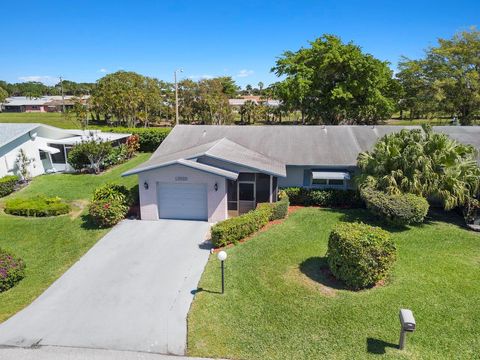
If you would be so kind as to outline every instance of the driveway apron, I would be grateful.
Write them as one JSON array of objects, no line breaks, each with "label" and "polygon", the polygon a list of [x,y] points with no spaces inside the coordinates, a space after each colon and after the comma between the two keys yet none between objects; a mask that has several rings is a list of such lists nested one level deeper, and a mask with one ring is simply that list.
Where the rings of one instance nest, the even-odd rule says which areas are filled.
[{"label": "driveway apron", "polygon": [[29,306],[0,325],[0,345],[27,347],[38,345],[60,346],[139,351],[181,355],[185,354],[186,338],[186,319],[193,295],[209,256],[209,247],[202,244],[210,226],[207,222],[172,220],[146,221],[131,221],[127,220],[116,226],[49,288]]}]

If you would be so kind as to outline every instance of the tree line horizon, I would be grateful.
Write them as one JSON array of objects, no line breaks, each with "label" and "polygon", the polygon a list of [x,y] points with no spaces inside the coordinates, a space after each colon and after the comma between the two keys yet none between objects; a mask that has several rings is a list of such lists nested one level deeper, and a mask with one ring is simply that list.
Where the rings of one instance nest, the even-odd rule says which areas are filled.
[{"label": "tree line horizon", "polygon": [[[471,125],[480,119],[480,32],[475,27],[455,34],[451,39],[438,39],[438,44],[425,50],[424,56],[418,59],[401,58],[398,64],[398,72],[394,73],[388,61],[382,61],[367,53],[352,42],[345,43],[339,36],[325,34],[296,51],[286,51],[277,58],[271,70],[280,80],[265,87],[261,81],[257,86],[247,85],[243,90],[230,75],[195,81],[186,78],[178,82],[180,123],[220,124],[261,122],[270,123],[280,123],[287,118],[302,124],[377,124],[397,113],[400,117],[413,119],[439,117],[458,118],[461,125]],[[76,96],[91,95],[87,103],[80,103],[73,109],[79,121],[85,122],[90,118],[100,122],[105,121],[111,125],[148,126],[164,121],[172,121],[175,117],[174,83],[123,70],[108,74],[93,83],[81,83],[65,80],[50,87],[39,82],[9,83],[0,80],[0,102],[9,96],[39,97],[43,95],[60,95],[62,86],[64,94]],[[257,95],[266,100],[275,99],[280,100],[280,105],[275,107],[249,101],[234,110],[227,100],[243,95]]]}]

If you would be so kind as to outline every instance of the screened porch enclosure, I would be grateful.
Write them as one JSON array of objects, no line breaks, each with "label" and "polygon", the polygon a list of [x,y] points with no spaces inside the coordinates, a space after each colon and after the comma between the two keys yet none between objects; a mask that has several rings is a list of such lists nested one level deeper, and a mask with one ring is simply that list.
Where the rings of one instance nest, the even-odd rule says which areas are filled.
[{"label": "screened porch enclosure", "polygon": [[277,201],[278,188],[277,187],[277,177],[261,173],[240,173],[237,180],[227,180],[228,217],[231,217],[243,214],[255,208],[258,203],[269,202],[273,202]]}]

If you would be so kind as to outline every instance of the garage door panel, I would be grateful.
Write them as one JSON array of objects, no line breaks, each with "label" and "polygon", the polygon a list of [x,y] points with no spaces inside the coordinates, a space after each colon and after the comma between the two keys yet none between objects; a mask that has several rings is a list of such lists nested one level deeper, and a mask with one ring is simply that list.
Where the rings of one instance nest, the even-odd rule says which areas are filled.
[{"label": "garage door panel", "polygon": [[208,220],[207,201],[207,189],[206,184],[179,184],[159,183],[157,188],[158,190],[158,199],[159,217],[166,219],[179,219],[202,220]]}]

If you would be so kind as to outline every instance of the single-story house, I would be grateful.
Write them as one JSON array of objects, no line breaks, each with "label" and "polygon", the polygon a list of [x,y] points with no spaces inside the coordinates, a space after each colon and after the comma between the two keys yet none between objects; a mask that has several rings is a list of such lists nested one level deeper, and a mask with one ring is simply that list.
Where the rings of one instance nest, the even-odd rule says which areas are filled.
[{"label": "single-story house", "polygon": [[[384,135],[406,129],[421,128],[416,126],[219,126],[177,125],[148,161],[127,172],[123,176],[138,174],[141,215],[142,219],[155,220],[160,218],[205,220],[211,222],[217,222],[253,209],[259,202],[273,202],[277,200],[279,188],[293,186],[316,188],[346,189],[353,186],[352,177],[356,169],[357,156],[361,152],[372,149],[375,143]],[[438,129],[462,142],[470,143],[480,149],[480,127],[451,127]],[[467,134],[457,138],[456,133]]]},{"label": "single-story house", "polygon": [[[58,112],[62,111],[64,105],[66,109],[72,108],[74,104],[74,96],[66,95],[64,97],[57,95],[54,96],[50,95],[38,97],[39,98],[20,96],[7,98],[4,103],[0,103],[0,111],[7,112]],[[81,97],[81,101],[84,102],[90,97],[88,96]]]},{"label": "single-story house", "polygon": [[111,141],[115,145],[124,142],[130,134],[107,133],[97,130],[66,130],[42,124],[32,123],[0,123],[0,177],[7,175],[17,174],[18,170],[16,162],[20,149],[23,149],[29,159],[32,159],[29,170],[31,176],[36,176],[47,173],[62,172],[68,172],[73,170],[67,161],[67,157],[68,153],[73,146],[78,143],[93,138],[100,139],[103,141]]}]

